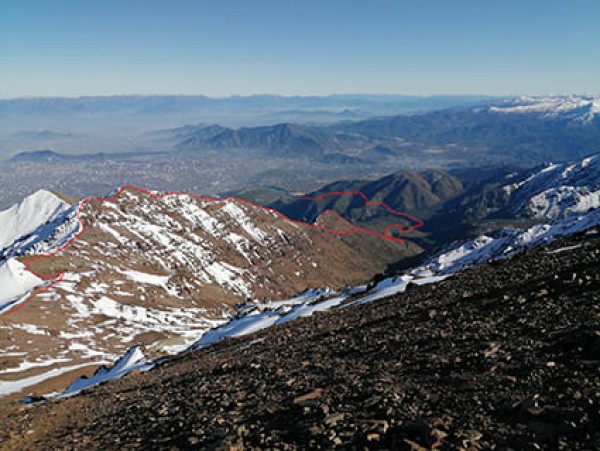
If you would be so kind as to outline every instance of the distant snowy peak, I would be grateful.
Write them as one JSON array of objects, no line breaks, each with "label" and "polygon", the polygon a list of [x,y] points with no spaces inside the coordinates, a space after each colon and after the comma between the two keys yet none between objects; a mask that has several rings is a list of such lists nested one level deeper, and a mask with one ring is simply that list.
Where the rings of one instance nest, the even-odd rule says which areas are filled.
[{"label": "distant snowy peak", "polygon": [[26,198],[21,202],[4,211],[0,212],[0,260],[22,255],[31,250],[38,252],[49,252],[62,245],[78,228],[78,222],[76,218],[77,205],[70,205],[51,192],[44,190],[39,190]]},{"label": "distant snowy peak", "polygon": [[489,111],[493,112],[510,114],[512,113],[521,114],[525,113],[538,114],[546,118],[552,119],[561,117],[587,122],[592,121],[596,115],[600,113],[600,96],[567,96],[539,97],[525,96],[503,102],[490,107]]},{"label": "distant snowy peak", "polygon": [[510,198],[511,208],[514,214],[534,218],[556,219],[587,212],[600,207],[600,155],[595,155],[573,163],[558,164],[551,164],[523,180],[504,186],[503,190]]}]

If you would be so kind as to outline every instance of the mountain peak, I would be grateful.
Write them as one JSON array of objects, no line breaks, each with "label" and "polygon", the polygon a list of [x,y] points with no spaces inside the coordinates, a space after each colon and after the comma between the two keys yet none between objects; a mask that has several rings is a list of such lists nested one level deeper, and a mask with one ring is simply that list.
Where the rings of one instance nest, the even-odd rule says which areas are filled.
[{"label": "mountain peak", "polygon": [[44,161],[50,161],[62,158],[64,158],[64,155],[49,149],[43,149],[45,150],[24,151],[16,154],[10,158],[10,161],[20,162],[21,161],[33,161],[37,162]]},{"label": "mountain peak", "polygon": [[38,227],[51,221],[67,209],[69,205],[52,192],[43,189],[35,192],[24,199],[19,203],[14,205],[8,209],[0,212],[0,255],[2,255],[4,247],[14,242],[20,238],[28,235],[35,231]]}]

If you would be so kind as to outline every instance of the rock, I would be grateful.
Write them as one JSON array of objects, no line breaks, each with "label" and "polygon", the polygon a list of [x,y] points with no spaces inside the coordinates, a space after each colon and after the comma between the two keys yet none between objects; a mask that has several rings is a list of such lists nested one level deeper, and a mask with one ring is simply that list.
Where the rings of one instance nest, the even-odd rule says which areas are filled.
[{"label": "rock", "polygon": [[376,433],[370,433],[368,434],[367,435],[367,441],[371,442],[372,441],[379,441],[381,437],[380,434]]},{"label": "rock", "polygon": [[326,416],[324,420],[325,424],[329,426],[334,426],[340,421],[344,419],[344,413],[336,413],[338,414],[334,414]]},{"label": "rock", "polygon": [[302,405],[306,403],[306,401],[314,400],[315,399],[320,398],[323,394],[325,389],[319,388],[316,389],[303,395],[294,398],[293,403],[298,405]]}]

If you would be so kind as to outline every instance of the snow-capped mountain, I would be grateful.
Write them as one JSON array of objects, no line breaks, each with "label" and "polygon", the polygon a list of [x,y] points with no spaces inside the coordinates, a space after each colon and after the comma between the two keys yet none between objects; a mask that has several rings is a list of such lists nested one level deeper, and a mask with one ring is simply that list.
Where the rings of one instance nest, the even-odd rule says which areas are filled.
[{"label": "snow-capped mountain", "polygon": [[600,207],[600,154],[595,154],[572,162],[556,164],[548,163],[532,170],[515,172],[487,180],[467,190],[447,207],[443,214],[451,215],[455,221],[461,221],[472,225],[485,220],[509,220],[544,221],[565,218],[573,214],[584,213]]},{"label": "snow-capped mountain", "polygon": [[20,203],[0,213],[0,261],[7,258],[19,256],[29,251],[36,252],[50,252],[64,244],[79,224],[75,220],[75,214],[77,206],[70,205],[56,195],[46,190],[40,190],[29,196]]},{"label": "snow-capped mountain", "polygon": [[539,115],[542,117],[552,119],[561,118],[577,120],[584,122],[592,121],[600,112],[600,96],[554,96],[550,97],[536,96],[523,96],[516,99],[507,100],[493,106],[489,107],[489,111],[498,113],[509,114],[524,114],[526,113]]},{"label": "snow-capped mountain", "polygon": [[[205,199],[179,194],[161,195],[130,187],[119,190],[112,198],[89,198],[72,207],[48,197],[52,207],[49,214],[35,216],[35,225],[13,233],[19,246],[8,242],[5,255],[12,256],[0,266],[1,313],[5,314],[0,329],[0,349],[7,351],[0,367],[0,381],[57,376],[65,372],[112,362],[134,344],[142,344],[146,353],[174,352],[192,343],[206,331],[223,322],[236,311],[235,305],[249,300],[280,300],[312,287],[326,286],[341,287],[358,283],[385,269],[386,257],[380,254],[377,260],[365,257],[380,239],[371,235],[340,237],[308,224],[290,221],[276,212],[236,199]],[[399,259],[414,246],[409,243],[388,242],[383,249],[378,242],[376,248],[388,253],[387,263]],[[32,201],[47,196],[40,192],[9,211],[28,212],[22,218],[31,217],[24,205],[37,205]],[[17,390],[22,386],[13,384],[9,390]]]},{"label": "snow-capped mountain", "polygon": [[560,164],[551,164],[521,180],[502,186],[503,191],[509,198],[508,202],[510,210],[516,215],[524,217],[551,219],[563,218],[572,214],[583,213],[600,207],[600,158],[597,154],[576,162]]},{"label": "snow-capped mountain", "polygon": [[28,270],[17,258],[27,254],[44,253],[50,253],[64,245],[79,230],[79,223],[76,218],[77,205],[70,205],[56,195],[44,190],[40,190],[7,210],[0,212],[0,313],[10,309],[14,305],[24,301],[34,287],[45,284],[42,278]]},{"label": "snow-capped mountain", "polygon": [[[570,235],[600,224],[600,155],[594,155],[578,161],[560,164],[550,164],[524,175],[510,175],[510,183],[501,183],[492,195],[482,196],[484,202],[489,198],[494,200],[487,205],[484,215],[485,219],[524,220],[538,224],[524,228],[505,228],[480,235],[476,238],[462,243],[453,243],[437,255],[430,258],[424,266],[413,271],[414,274],[450,274],[470,266],[501,258],[506,258],[525,249],[551,242],[561,236]],[[483,201],[479,198],[472,205]]]},{"label": "snow-capped mountain", "polygon": [[15,259],[10,259],[0,264],[0,314],[23,296],[28,294],[33,288],[43,284],[43,280],[27,270],[24,264]]},{"label": "snow-capped mountain", "polygon": [[541,245],[551,243],[560,237],[574,234],[596,226],[600,224],[600,209],[596,209],[587,213],[574,214],[565,218],[538,225],[525,229],[517,229],[505,228],[491,234],[485,234],[467,242],[451,245],[448,249],[433,257],[423,266],[410,272],[416,275],[444,275],[451,274],[476,264],[486,263],[496,259],[507,258],[524,250]]}]

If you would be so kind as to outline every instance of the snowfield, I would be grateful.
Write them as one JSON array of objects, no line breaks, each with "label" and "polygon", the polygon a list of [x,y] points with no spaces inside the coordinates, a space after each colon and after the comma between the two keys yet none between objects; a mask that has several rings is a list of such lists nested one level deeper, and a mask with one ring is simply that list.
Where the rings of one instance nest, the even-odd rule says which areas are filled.
[{"label": "snowfield", "polygon": [[49,222],[58,217],[67,210],[69,206],[63,201],[53,194],[44,190],[40,190],[24,199],[20,204],[17,204],[7,210],[0,212],[0,249],[4,248],[18,239],[33,232],[39,227]]},{"label": "snowfield", "polygon": [[576,162],[563,164],[552,164],[522,180],[503,187],[504,192],[511,197],[512,210],[514,214],[533,218],[553,220],[587,212],[600,207],[600,158],[597,154]]},{"label": "snowfield", "polygon": [[20,256],[31,250],[37,253],[44,253],[51,252],[65,244],[79,229],[79,223],[76,217],[77,205],[71,206],[48,191],[40,190],[26,198],[21,202],[4,211],[0,212],[0,261],[4,258]]},{"label": "snowfield", "polygon": [[30,293],[33,288],[42,284],[43,280],[39,278],[26,269],[24,265],[15,259],[10,259],[0,264],[0,314],[11,309],[15,306],[23,302],[29,297]]},{"label": "snowfield", "polygon": [[489,111],[497,113],[512,114],[536,113],[548,118],[555,118],[561,116],[586,122],[593,120],[596,115],[600,113],[600,96],[573,96],[540,97],[534,96],[526,96],[520,97],[514,100],[508,100],[502,104],[490,107]]}]

